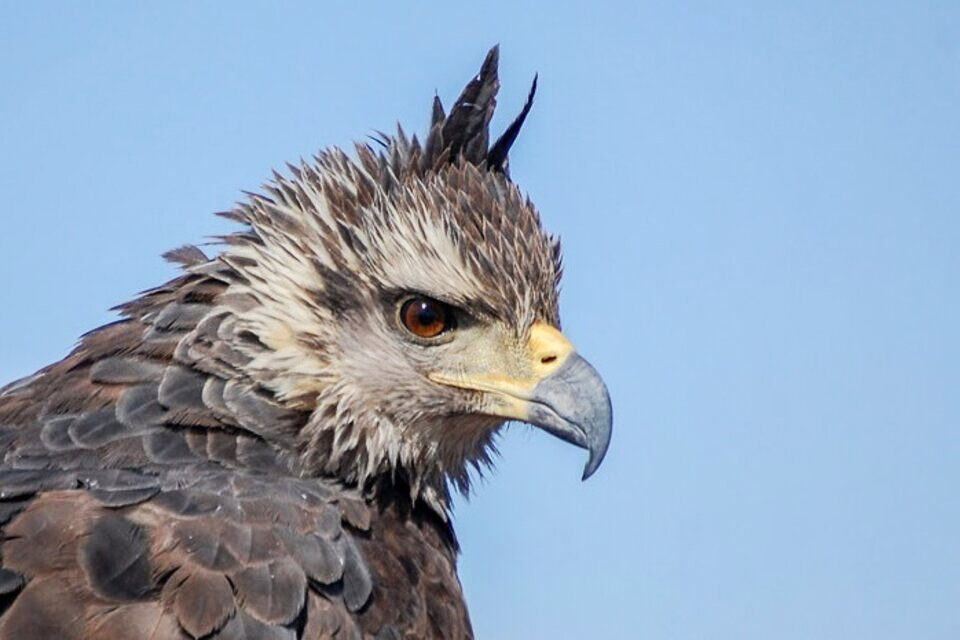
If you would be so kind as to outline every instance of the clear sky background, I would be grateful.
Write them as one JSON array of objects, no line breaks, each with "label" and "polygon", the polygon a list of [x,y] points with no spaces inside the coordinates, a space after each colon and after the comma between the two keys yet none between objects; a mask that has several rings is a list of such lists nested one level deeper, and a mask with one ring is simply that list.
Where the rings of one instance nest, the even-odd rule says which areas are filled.
[{"label": "clear sky background", "polygon": [[235,3],[2,3],[0,24],[0,380],[11,381],[63,356],[81,333],[114,318],[106,309],[175,274],[158,256],[167,249],[232,229],[215,216],[288,162],[400,122],[422,133],[434,90],[450,104],[494,42],[502,45],[501,129],[519,110],[534,72],[541,73],[538,100],[512,156],[512,176],[536,201],[548,227],[564,237],[566,272],[562,300],[564,329],[608,381],[615,408],[615,434],[606,463],[591,481],[578,481],[585,453],[524,426],[510,428],[497,469],[456,512],[462,578],[478,638],[958,638],[960,629],[960,3],[915,2],[536,3],[321,2]]}]

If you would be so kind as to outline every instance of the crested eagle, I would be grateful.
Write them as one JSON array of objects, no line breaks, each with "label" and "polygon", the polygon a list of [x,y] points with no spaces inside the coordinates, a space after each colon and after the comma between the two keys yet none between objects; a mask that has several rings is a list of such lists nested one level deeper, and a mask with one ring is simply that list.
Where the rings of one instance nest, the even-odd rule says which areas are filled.
[{"label": "crested eagle", "polygon": [[589,451],[583,478],[597,470],[609,443],[612,419],[609,397],[601,379],[558,329],[559,240],[543,231],[537,211],[508,177],[507,153],[531,107],[536,79],[521,113],[492,145],[487,137],[498,88],[498,50],[494,47],[448,113],[435,98],[429,133],[422,143],[402,131],[356,147],[354,156],[331,148],[274,179],[226,215],[243,229],[219,239],[223,248],[214,258],[189,245],[165,255],[182,266],[182,275],[118,307],[123,319],[85,334],[68,357],[0,390],[0,640],[188,638],[470,638],[472,631],[456,571],[458,548],[449,517],[450,491],[468,491],[471,469],[489,465],[495,434],[510,419],[530,423]]}]

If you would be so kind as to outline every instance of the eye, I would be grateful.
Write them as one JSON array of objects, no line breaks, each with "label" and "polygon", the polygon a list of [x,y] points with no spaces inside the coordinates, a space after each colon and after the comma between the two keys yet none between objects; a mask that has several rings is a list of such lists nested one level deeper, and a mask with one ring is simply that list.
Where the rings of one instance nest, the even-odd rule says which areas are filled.
[{"label": "eye", "polygon": [[429,339],[438,336],[454,327],[454,316],[449,306],[433,299],[422,297],[418,297],[405,301],[400,310],[400,319],[404,327],[417,337]]}]

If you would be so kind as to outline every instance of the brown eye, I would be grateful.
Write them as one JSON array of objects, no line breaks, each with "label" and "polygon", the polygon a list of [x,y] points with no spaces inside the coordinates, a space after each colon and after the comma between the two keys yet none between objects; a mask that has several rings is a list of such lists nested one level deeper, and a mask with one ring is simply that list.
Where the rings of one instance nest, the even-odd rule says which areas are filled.
[{"label": "brown eye", "polygon": [[405,328],[415,335],[421,338],[434,338],[453,327],[453,315],[448,306],[435,300],[427,298],[413,298],[404,303],[400,311],[400,318]]}]

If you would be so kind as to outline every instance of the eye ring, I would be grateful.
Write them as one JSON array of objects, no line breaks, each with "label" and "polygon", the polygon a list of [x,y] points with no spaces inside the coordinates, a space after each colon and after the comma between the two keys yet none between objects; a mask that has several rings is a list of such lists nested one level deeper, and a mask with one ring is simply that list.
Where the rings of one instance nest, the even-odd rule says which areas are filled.
[{"label": "eye ring", "polygon": [[447,305],[439,301],[426,297],[418,296],[406,300],[402,305],[399,312],[399,319],[402,326],[413,335],[421,339],[431,339],[436,338],[453,329],[455,325],[453,310]]}]

